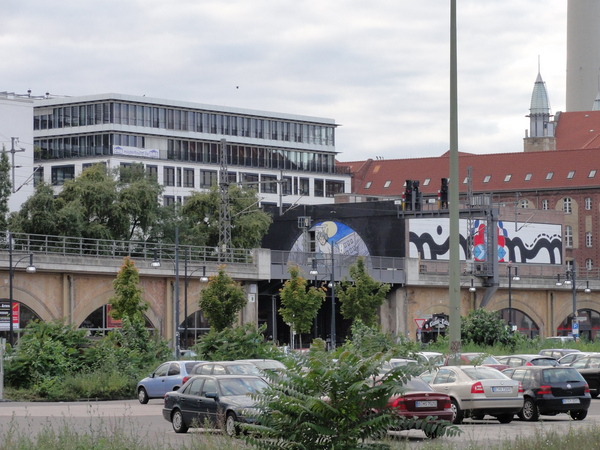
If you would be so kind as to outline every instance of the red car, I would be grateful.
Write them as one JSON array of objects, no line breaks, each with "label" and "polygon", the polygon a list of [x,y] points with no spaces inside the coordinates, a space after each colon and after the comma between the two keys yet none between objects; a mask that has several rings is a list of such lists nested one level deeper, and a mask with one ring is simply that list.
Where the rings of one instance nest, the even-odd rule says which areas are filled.
[{"label": "red car", "polygon": [[509,368],[511,366],[502,363],[492,356],[484,353],[459,353],[452,358],[447,356],[443,365],[445,366],[452,365],[460,366],[461,365],[473,365],[491,367],[501,371]]},{"label": "red car", "polygon": [[[435,417],[434,421],[446,421],[451,422],[453,417],[452,407],[450,397],[445,394],[435,392],[428,383],[419,378],[413,378],[404,385],[406,391],[401,395],[392,397],[388,404],[400,417],[425,419],[428,417]],[[438,437],[439,430],[424,430],[427,437],[432,438]],[[403,430],[407,428],[399,426],[395,430]]]}]

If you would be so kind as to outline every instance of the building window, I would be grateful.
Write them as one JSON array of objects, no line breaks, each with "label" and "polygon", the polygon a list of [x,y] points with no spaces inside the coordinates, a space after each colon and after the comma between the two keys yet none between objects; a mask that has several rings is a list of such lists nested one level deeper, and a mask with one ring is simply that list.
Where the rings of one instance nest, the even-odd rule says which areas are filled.
[{"label": "building window", "polygon": [[[431,180],[430,178],[426,178],[423,182],[423,186],[427,186],[429,185]],[[391,184],[391,181],[388,182]],[[386,187],[390,186],[388,185],[389,186],[384,186]]]},{"label": "building window", "polygon": [[174,206],[175,204],[175,197],[173,196],[164,196],[163,199],[163,205],[166,206]]},{"label": "building window", "polygon": [[542,210],[548,210],[549,208],[549,201],[545,199],[546,200],[542,200]]},{"label": "building window", "polygon": [[[387,180],[384,185],[384,188],[389,188],[389,186],[390,186],[392,182],[391,180]],[[425,180],[428,183],[429,179]],[[426,184],[425,183],[424,181],[424,184],[425,185],[428,185]]]},{"label": "building window", "polygon": [[241,173],[241,177],[240,181],[242,184],[242,188],[247,190],[248,189],[258,190],[258,186],[259,178],[258,174],[248,173]]},{"label": "building window", "polygon": [[587,210],[591,210],[592,208],[592,199],[590,197],[586,197],[588,198],[585,198],[585,209]]},{"label": "building window", "polygon": [[299,190],[298,194],[301,195],[308,196],[309,194],[309,190],[310,182],[309,178],[299,178],[298,182],[299,182],[298,188]]},{"label": "building window", "polygon": [[576,171],[570,171],[567,176],[568,179],[570,179],[574,178],[575,172]]},{"label": "building window", "polygon": [[154,177],[156,180],[158,177],[158,166],[152,165],[146,165],[146,171],[149,177]]},{"label": "building window", "polygon": [[587,258],[585,263],[586,265],[586,269],[589,271],[593,269],[593,260],[591,258]]},{"label": "building window", "polygon": [[40,166],[35,169],[33,175],[34,187],[38,185],[44,181],[44,168]]},{"label": "building window", "polygon": [[563,199],[563,211],[567,214],[571,214],[572,212],[572,203],[571,198],[567,197],[566,197],[564,198]]},{"label": "building window", "polygon": [[573,233],[572,226],[568,225],[565,228],[565,245],[568,249],[573,247]]},{"label": "building window", "polygon": [[337,194],[345,193],[344,192],[344,182],[340,181],[326,180],[326,196],[329,197],[333,197]]},{"label": "building window", "polygon": [[586,232],[586,247],[592,247],[593,245],[593,243],[592,232]]},{"label": "building window", "polygon": [[532,178],[532,173],[527,173],[525,177],[525,181],[530,181]]},{"label": "building window", "polygon": [[261,180],[261,192],[264,193],[269,193],[276,194],[277,192],[277,178],[276,176],[266,175],[262,175]]},{"label": "building window", "polygon": [[520,209],[521,208],[529,208],[529,200],[525,199],[524,199],[519,202]]},{"label": "building window", "polygon": [[590,171],[588,175],[588,178],[595,178],[597,171],[593,169],[591,170]]},{"label": "building window", "polygon": [[283,191],[283,195],[292,195],[292,178],[290,177],[285,176],[284,178],[283,176],[283,181],[281,186]]},{"label": "building window", "polygon": [[75,165],[70,165],[68,166],[53,166],[51,170],[51,179],[52,185],[63,185],[65,181],[74,179],[75,173]]},{"label": "building window", "polygon": [[163,174],[163,184],[166,186],[175,186],[175,168],[173,167],[164,167]]},{"label": "building window", "polygon": [[194,188],[194,178],[195,174],[194,173],[194,169],[186,168],[184,170],[184,187],[193,188]]},{"label": "building window", "polygon": [[324,190],[324,180],[322,179],[314,179],[314,196],[317,197],[323,197],[325,193]]},{"label": "building window", "polygon": [[487,177],[486,175],[483,181],[484,183],[488,183],[491,179],[491,175],[487,175]]},{"label": "building window", "polygon": [[549,172],[546,176],[546,180],[551,180],[553,176],[553,172]]},{"label": "building window", "polygon": [[364,189],[369,189],[371,187],[372,183],[373,182],[370,181],[366,182],[366,183],[364,187]]},{"label": "building window", "polygon": [[505,177],[504,182],[509,182],[512,176],[511,174],[507,174]]},{"label": "building window", "polygon": [[200,187],[203,188],[210,188],[213,184],[217,184],[218,179],[218,175],[217,171],[201,170],[200,175]]}]

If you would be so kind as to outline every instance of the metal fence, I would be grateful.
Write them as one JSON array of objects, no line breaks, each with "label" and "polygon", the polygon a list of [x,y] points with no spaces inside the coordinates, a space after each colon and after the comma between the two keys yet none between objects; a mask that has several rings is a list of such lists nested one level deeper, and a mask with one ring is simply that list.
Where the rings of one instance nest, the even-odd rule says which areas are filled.
[{"label": "metal fence", "polygon": [[[38,235],[32,234],[12,233],[12,248],[15,253],[31,253],[54,255],[76,255],[94,258],[109,258],[122,259],[126,257],[132,257],[152,260],[156,258],[173,258],[178,250],[182,259],[187,251],[188,261],[213,262],[252,263],[252,249],[225,249],[221,251],[215,247],[180,245],[142,241],[126,241],[93,239],[77,237]],[[8,251],[9,245],[9,233],[0,233],[0,249]]]}]

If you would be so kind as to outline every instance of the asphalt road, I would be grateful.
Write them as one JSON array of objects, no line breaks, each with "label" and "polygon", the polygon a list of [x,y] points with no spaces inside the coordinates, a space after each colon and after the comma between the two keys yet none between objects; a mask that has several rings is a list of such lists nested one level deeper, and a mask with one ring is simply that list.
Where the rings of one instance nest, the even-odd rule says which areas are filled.
[{"label": "asphalt road", "polygon": [[[140,438],[157,444],[164,443],[177,447],[177,443],[183,443],[206,435],[208,431],[191,429],[187,434],[176,434],[172,429],[171,424],[162,418],[162,400],[152,400],[146,405],[142,405],[136,400],[120,401],[42,403],[38,402],[0,402],[0,437],[12,429],[30,436],[51,425],[56,430],[66,427],[79,433],[102,429],[113,430],[118,428],[126,430],[136,430]],[[456,448],[464,448],[474,444],[484,446],[498,443],[508,438],[532,436],[539,430],[549,430],[566,433],[571,429],[584,428],[600,424],[600,398],[592,401],[587,418],[583,421],[574,421],[566,414],[555,416],[542,416],[539,423],[522,422],[516,418],[509,424],[500,424],[491,417],[478,421],[467,419],[459,428],[464,432],[458,437],[446,437],[439,440],[452,445]],[[422,432],[418,431],[401,432],[399,437],[408,438],[412,447],[417,448],[426,441]]]}]

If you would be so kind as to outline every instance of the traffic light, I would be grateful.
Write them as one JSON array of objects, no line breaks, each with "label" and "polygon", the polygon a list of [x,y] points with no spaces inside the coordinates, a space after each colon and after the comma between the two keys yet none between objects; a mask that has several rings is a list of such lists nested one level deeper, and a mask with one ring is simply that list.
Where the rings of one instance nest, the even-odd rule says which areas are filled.
[{"label": "traffic light", "polygon": [[412,193],[412,197],[414,201],[414,210],[420,211],[421,207],[421,197],[419,189],[419,182],[418,180],[414,180],[412,186],[413,186]]},{"label": "traffic light", "polygon": [[441,186],[440,190],[438,194],[438,200],[439,208],[442,209],[447,209],[448,207],[448,178],[441,178]]},{"label": "traffic light", "polygon": [[404,210],[412,210],[413,187],[413,181],[409,179],[406,180],[404,195],[403,193],[403,202]]}]

